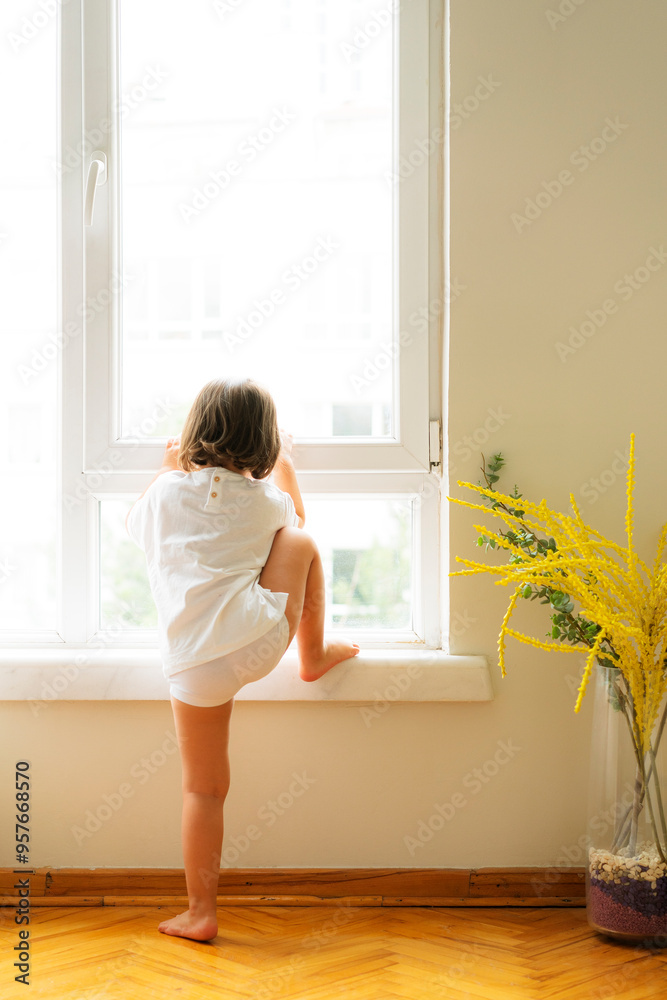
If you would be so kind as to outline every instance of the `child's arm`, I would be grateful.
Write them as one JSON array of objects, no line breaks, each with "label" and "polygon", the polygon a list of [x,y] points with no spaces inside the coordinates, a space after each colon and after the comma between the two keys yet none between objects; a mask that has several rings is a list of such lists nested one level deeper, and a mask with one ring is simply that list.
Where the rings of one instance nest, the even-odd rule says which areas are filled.
[{"label": "child's arm", "polygon": [[[180,439],[178,438],[169,438],[164,453],[161,467],[154,477],[149,483],[144,491],[135,503],[144,496],[148,489],[159,476],[166,472],[179,469],[178,460],[178,456],[180,445]],[[127,531],[127,520],[134,504],[133,504],[126,517],[125,525]]]},{"label": "child's arm", "polygon": [[303,527],[305,522],[305,511],[297,480],[295,470],[291,457],[292,437],[281,430],[282,446],[276,465],[273,471],[275,484],[280,489],[290,495],[293,501],[296,513],[299,519],[299,527]]}]

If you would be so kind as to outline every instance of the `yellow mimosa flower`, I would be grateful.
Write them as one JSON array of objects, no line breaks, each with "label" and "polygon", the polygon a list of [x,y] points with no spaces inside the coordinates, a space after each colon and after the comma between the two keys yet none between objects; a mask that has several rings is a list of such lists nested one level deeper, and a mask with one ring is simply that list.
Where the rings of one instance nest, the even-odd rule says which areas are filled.
[{"label": "yellow mimosa flower", "polygon": [[[449,501],[501,518],[511,530],[544,534],[556,547],[528,552],[521,545],[504,535],[479,525],[474,526],[495,548],[515,553],[516,560],[498,567],[456,557],[466,568],[449,575],[460,576],[488,573],[498,576],[497,585],[513,584],[514,590],[501,625],[498,643],[500,671],[505,676],[505,641],[508,636],[546,650],[556,649],[577,652],[579,648],[536,639],[511,629],[510,620],[525,587],[546,587],[562,593],[580,605],[579,614],[598,627],[597,635],[590,637],[590,646],[574,710],[578,713],[595,660],[602,655],[609,661],[609,650],[628,687],[636,727],[638,747],[645,752],[667,685],[667,565],[663,560],[667,539],[667,523],[662,529],[652,570],[639,558],[634,546],[634,433],[631,440],[627,479],[626,548],[606,538],[585,523],[571,494],[572,516],[550,510],[543,499],[539,504],[465,482],[458,484],[502,505],[494,508],[449,497]],[[510,513],[519,503],[523,516]]]}]

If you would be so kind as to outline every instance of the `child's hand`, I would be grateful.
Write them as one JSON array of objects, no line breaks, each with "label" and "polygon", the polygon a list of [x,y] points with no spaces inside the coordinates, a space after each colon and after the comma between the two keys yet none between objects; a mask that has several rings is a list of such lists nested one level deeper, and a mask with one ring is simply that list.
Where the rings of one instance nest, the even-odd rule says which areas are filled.
[{"label": "child's hand", "polygon": [[293,436],[281,428],[279,429],[281,440],[281,449],[278,460],[291,459],[291,455],[293,446]]},{"label": "child's hand", "polygon": [[178,459],[178,455],[180,447],[180,436],[174,437],[168,439],[162,461],[162,467],[164,468],[179,469]]}]

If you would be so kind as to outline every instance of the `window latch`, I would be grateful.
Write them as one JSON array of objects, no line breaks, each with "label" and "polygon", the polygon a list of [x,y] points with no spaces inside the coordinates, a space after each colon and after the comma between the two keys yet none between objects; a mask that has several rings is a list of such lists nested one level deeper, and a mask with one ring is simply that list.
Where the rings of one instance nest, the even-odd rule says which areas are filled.
[{"label": "window latch", "polygon": [[95,150],[91,155],[91,160],[88,173],[86,186],[84,206],[84,226],[92,226],[95,195],[97,186],[105,183],[107,178],[107,159],[106,154],[99,150]]},{"label": "window latch", "polygon": [[441,462],[441,422],[438,420],[432,420],[429,424],[429,455],[430,467],[432,471],[440,468]]}]

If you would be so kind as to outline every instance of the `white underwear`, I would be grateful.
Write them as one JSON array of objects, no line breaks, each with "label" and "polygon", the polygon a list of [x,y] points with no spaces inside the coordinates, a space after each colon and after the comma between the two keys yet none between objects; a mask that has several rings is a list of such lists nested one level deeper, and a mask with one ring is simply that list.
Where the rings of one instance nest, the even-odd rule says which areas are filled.
[{"label": "white underwear", "polygon": [[230,701],[245,684],[255,681],[267,675],[278,663],[286,651],[289,640],[289,624],[284,614],[273,628],[248,645],[216,659],[175,672],[169,679],[171,696],[187,704],[198,707],[215,707]]}]

